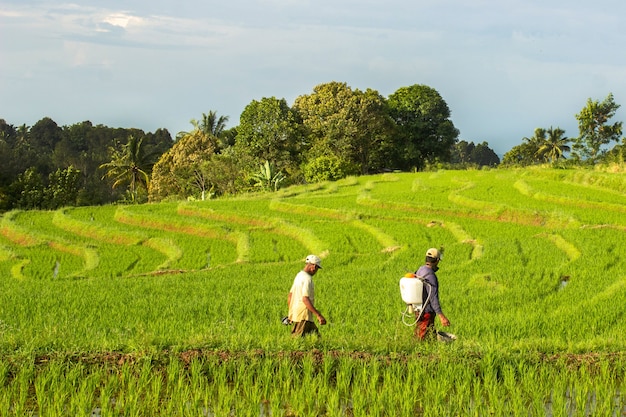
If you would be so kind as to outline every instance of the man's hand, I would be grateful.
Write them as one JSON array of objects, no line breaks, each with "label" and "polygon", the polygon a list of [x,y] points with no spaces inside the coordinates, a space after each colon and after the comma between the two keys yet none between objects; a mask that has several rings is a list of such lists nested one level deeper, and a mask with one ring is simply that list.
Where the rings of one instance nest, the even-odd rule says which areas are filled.
[{"label": "man's hand", "polygon": [[442,314],[439,315],[439,316],[442,326],[446,327],[450,326],[450,323],[446,316]]},{"label": "man's hand", "polygon": [[313,304],[308,296],[303,296],[302,299],[303,303],[304,303],[308,310],[316,316],[318,321],[321,325],[325,325],[326,324],[326,320],[323,316],[313,305]]}]

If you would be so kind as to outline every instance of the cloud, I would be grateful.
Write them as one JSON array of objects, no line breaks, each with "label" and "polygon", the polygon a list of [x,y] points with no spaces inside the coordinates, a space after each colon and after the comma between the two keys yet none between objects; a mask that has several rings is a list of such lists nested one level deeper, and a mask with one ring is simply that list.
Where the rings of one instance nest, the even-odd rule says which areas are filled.
[{"label": "cloud", "polygon": [[355,89],[373,88],[385,96],[406,85],[425,84],[439,90],[451,109],[454,122],[466,140],[519,140],[543,124],[562,125],[581,109],[587,98],[602,99],[611,91],[619,104],[619,91],[626,90],[626,57],[618,52],[626,40],[623,23],[626,5],[610,0],[597,0],[593,3],[559,0],[474,0],[386,0],[251,0],[166,2],[142,0],[79,0],[75,3],[55,3],[48,0],[6,0],[0,7],[1,38],[13,40],[2,44],[0,66],[0,95],[11,98],[11,106],[0,105],[0,116],[24,123],[54,112],[62,124],[107,116],[100,122],[115,125],[115,120],[151,120],[149,127],[167,127],[173,132],[188,129],[188,121],[211,109],[228,116],[233,125],[249,101],[271,96],[294,100],[298,95],[309,94],[315,85],[331,81],[345,81]]}]

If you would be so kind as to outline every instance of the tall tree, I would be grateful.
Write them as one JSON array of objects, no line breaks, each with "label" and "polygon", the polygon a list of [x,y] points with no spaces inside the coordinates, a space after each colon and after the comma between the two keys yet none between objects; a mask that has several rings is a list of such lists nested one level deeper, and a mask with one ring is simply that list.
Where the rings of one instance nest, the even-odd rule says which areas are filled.
[{"label": "tall tree", "polygon": [[71,166],[65,169],[58,169],[49,175],[48,185],[44,191],[46,208],[51,209],[57,209],[64,206],[72,206],[76,205],[80,186],[80,172]]},{"label": "tall tree", "polygon": [[360,168],[360,174],[366,174],[380,172],[385,168],[390,168],[389,161],[394,151],[393,137],[395,126],[389,115],[386,100],[376,90],[368,89],[363,92],[357,89],[354,93],[354,115],[357,131],[351,143],[351,158]]},{"label": "tall tree", "polygon": [[51,118],[45,117],[33,125],[30,129],[28,137],[30,145],[37,155],[37,161],[36,165],[39,171],[42,175],[47,176],[54,171],[53,153],[57,143],[61,141],[62,137],[62,128],[57,125]]},{"label": "tall tree", "polygon": [[115,148],[111,148],[112,160],[101,165],[100,168],[106,170],[103,178],[112,178],[113,182],[112,187],[115,188],[121,185],[128,185],[128,189],[132,202],[139,202],[138,198],[140,189],[145,190],[147,195],[149,184],[149,174],[154,164],[154,155],[146,155],[142,144],[144,138],[138,138],[134,136],[130,136],[127,143],[121,146],[121,149]]},{"label": "tall tree", "polygon": [[150,201],[158,201],[168,197],[185,197],[197,196],[204,200],[213,187],[209,173],[209,165],[212,157],[215,153],[215,143],[209,135],[199,129],[196,129],[179,138],[169,151],[162,155],[154,167],[149,197]]},{"label": "tall tree", "polygon": [[347,83],[333,82],[316,85],[311,94],[297,97],[294,103],[294,107],[307,131],[305,145],[312,152],[313,156],[320,156],[328,153],[344,156],[348,147],[349,137],[353,135],[356,130],[350,115],[353,92]]},{"label": "tall tree", "polygon": [[565,131],[559,127],[555,128],[551,127],[544,131],[543,141],[539,146],[537,153],[539,156],[551,162],[555,162],[559,159],[564,157],[564,153],[570,151],[569,143],[570,139],[564,136]]},{"label": "tall tree", "polygon": [[459,132],[450,119],[450,110],[447,104],[436,90],[424,85],[415,85],[407,87],[402,87],[388,97],[388,104],[391,117],[398,127],[398,140],[395,158],[401,169],[422,168],[426,162],[433,162],[437,160],[445,162],[450,160],[452,148],[458,138]]},{"label": "tall tree", "polygon": [[7,124],[4,119],[0,119],[0,190],[4,187],[8,186],[16,177],[20,171],[14,170],[15,164],[14,148],[15,144],[15,139],[17,135],[16,129],[11,125]]},{"label": "tall tree", "polygon": [[388,156],[384,154],[394,147],[388,142],[394,125],[389,118],[384,98],[374,90],[369,89],[364,92],[352,89],[345,83],[332,82],[316,86],[312,94],[299,96],[293,105],[302,120],[306,133],[307,156],[310,162],[319,157],[335,156],[342,166],[341,171],[347,174],[366,173],[379,170],[388,163]]},{"label": "tall tree", "polygon": [[[288,105],[285,99],[278,99],[274,97],[263,98],[259,101],[254,100],[246,106],[240,117],[235,146],[238,154],[246,154],[256,161],[268,161],[274,169],[294,175],[298,168],[301,158],[300,148],[301,130],[296,114]],[[258,168],[258,162],[254,167],[255,172]]]},{"label": "tall tree", "polygon": [[496,153],[489,147],[487,142],[483,142],[474,146],[471,152],[470,157],[470,162],[477,164],[479,166],[486,166],[490,167],[497,166],[500,162],[500,160]]},{"label": "tall tree", "polygon": [[456,164],[460,164],[469,163],[470,161],[471,154],[475,147],[474,142],[469,142],[462,140],[453,145],[451,156],[451,162]]},{"label": "tall tree", "polygon": [[523,143],[514,147],[503,156],[502,164],[506,165],[527,166],[539,163],[543,161],[542,156],[539,152],[540,147],[546,143],[546,129],[542,128],[536,128],[532,137],[525,137],[522,139]]},{"label": "tall tree", "polygon": [[[223,137],[226,131],[226,123],[230,120],[228,116],[218,116],[216,111],[211,110],[207,113],[203,113],[201,120],[192,119],[190,122],[195,130],[202,132],[208,138],[213,142],[213,146],[217,153],[226,147],[228,139],[223,140]],[[192,132],[180,132],[177,136],[178,139]]]},{"label": "tall tree", "polygon": [[585,107],[576,116],[579,126],[579,137],[575,139],[573,148],[576,153],[583,157],[588,157],[592,162],[596,161],[601,151],[601,147],[615,141],[619,141],[622,131],[622,121],[613,124],[609,124],[609,120],[613,117],[620,106],[615,103],[612,92],[602,102],[594,101],[589,98]]}]

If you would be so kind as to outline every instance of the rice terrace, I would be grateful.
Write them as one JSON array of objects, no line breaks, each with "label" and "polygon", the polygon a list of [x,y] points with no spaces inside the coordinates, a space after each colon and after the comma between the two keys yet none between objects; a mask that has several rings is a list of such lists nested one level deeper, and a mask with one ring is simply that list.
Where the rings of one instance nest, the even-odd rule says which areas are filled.
[{"label": "rice terrace", "polygon": [[[0,416],[624,416],[626,410],[626,173],[578,169],[529,168],[381,174],[286,188],[278,191],[211,200],[67,208],[51,211],[9,211],[2,216],[0,226]],[[411,328],[403,324],[398,279],[422,265],[427,247],[444,248],[440,269],[441,301],[457,341],[418,343]],[[316,275],[316,304],[329,322],[320,328],[321,338],[294,339],[280,320],[287,313],[287,292],[308,253],[319,254],[325,267]]]}]

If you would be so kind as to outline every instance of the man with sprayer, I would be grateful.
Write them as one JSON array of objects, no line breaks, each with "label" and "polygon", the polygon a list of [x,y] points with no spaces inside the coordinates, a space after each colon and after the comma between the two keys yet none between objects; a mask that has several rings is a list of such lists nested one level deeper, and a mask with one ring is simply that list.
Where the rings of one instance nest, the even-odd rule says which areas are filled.
[{"label": "man with sprayer", "polygon": [[[403,316],[403,322],[408,325],[416,324],[415,331],[415,335],[418,340],[434,339],[437,335],[435,328],[435,317],[439,316],[442,326],[446,327],[450,325],[449,319],[443,314],[439,299],[439,285],[436,273],[442,256],[441,251],[435,248],[431,248],[426,251],[425,263],[413,274],[408,274],[400,280],[400,287],[403,300],[407,305],[407,309]],[[406,312],[415,315],[415,322],[409,324],[405,322]]]}]

